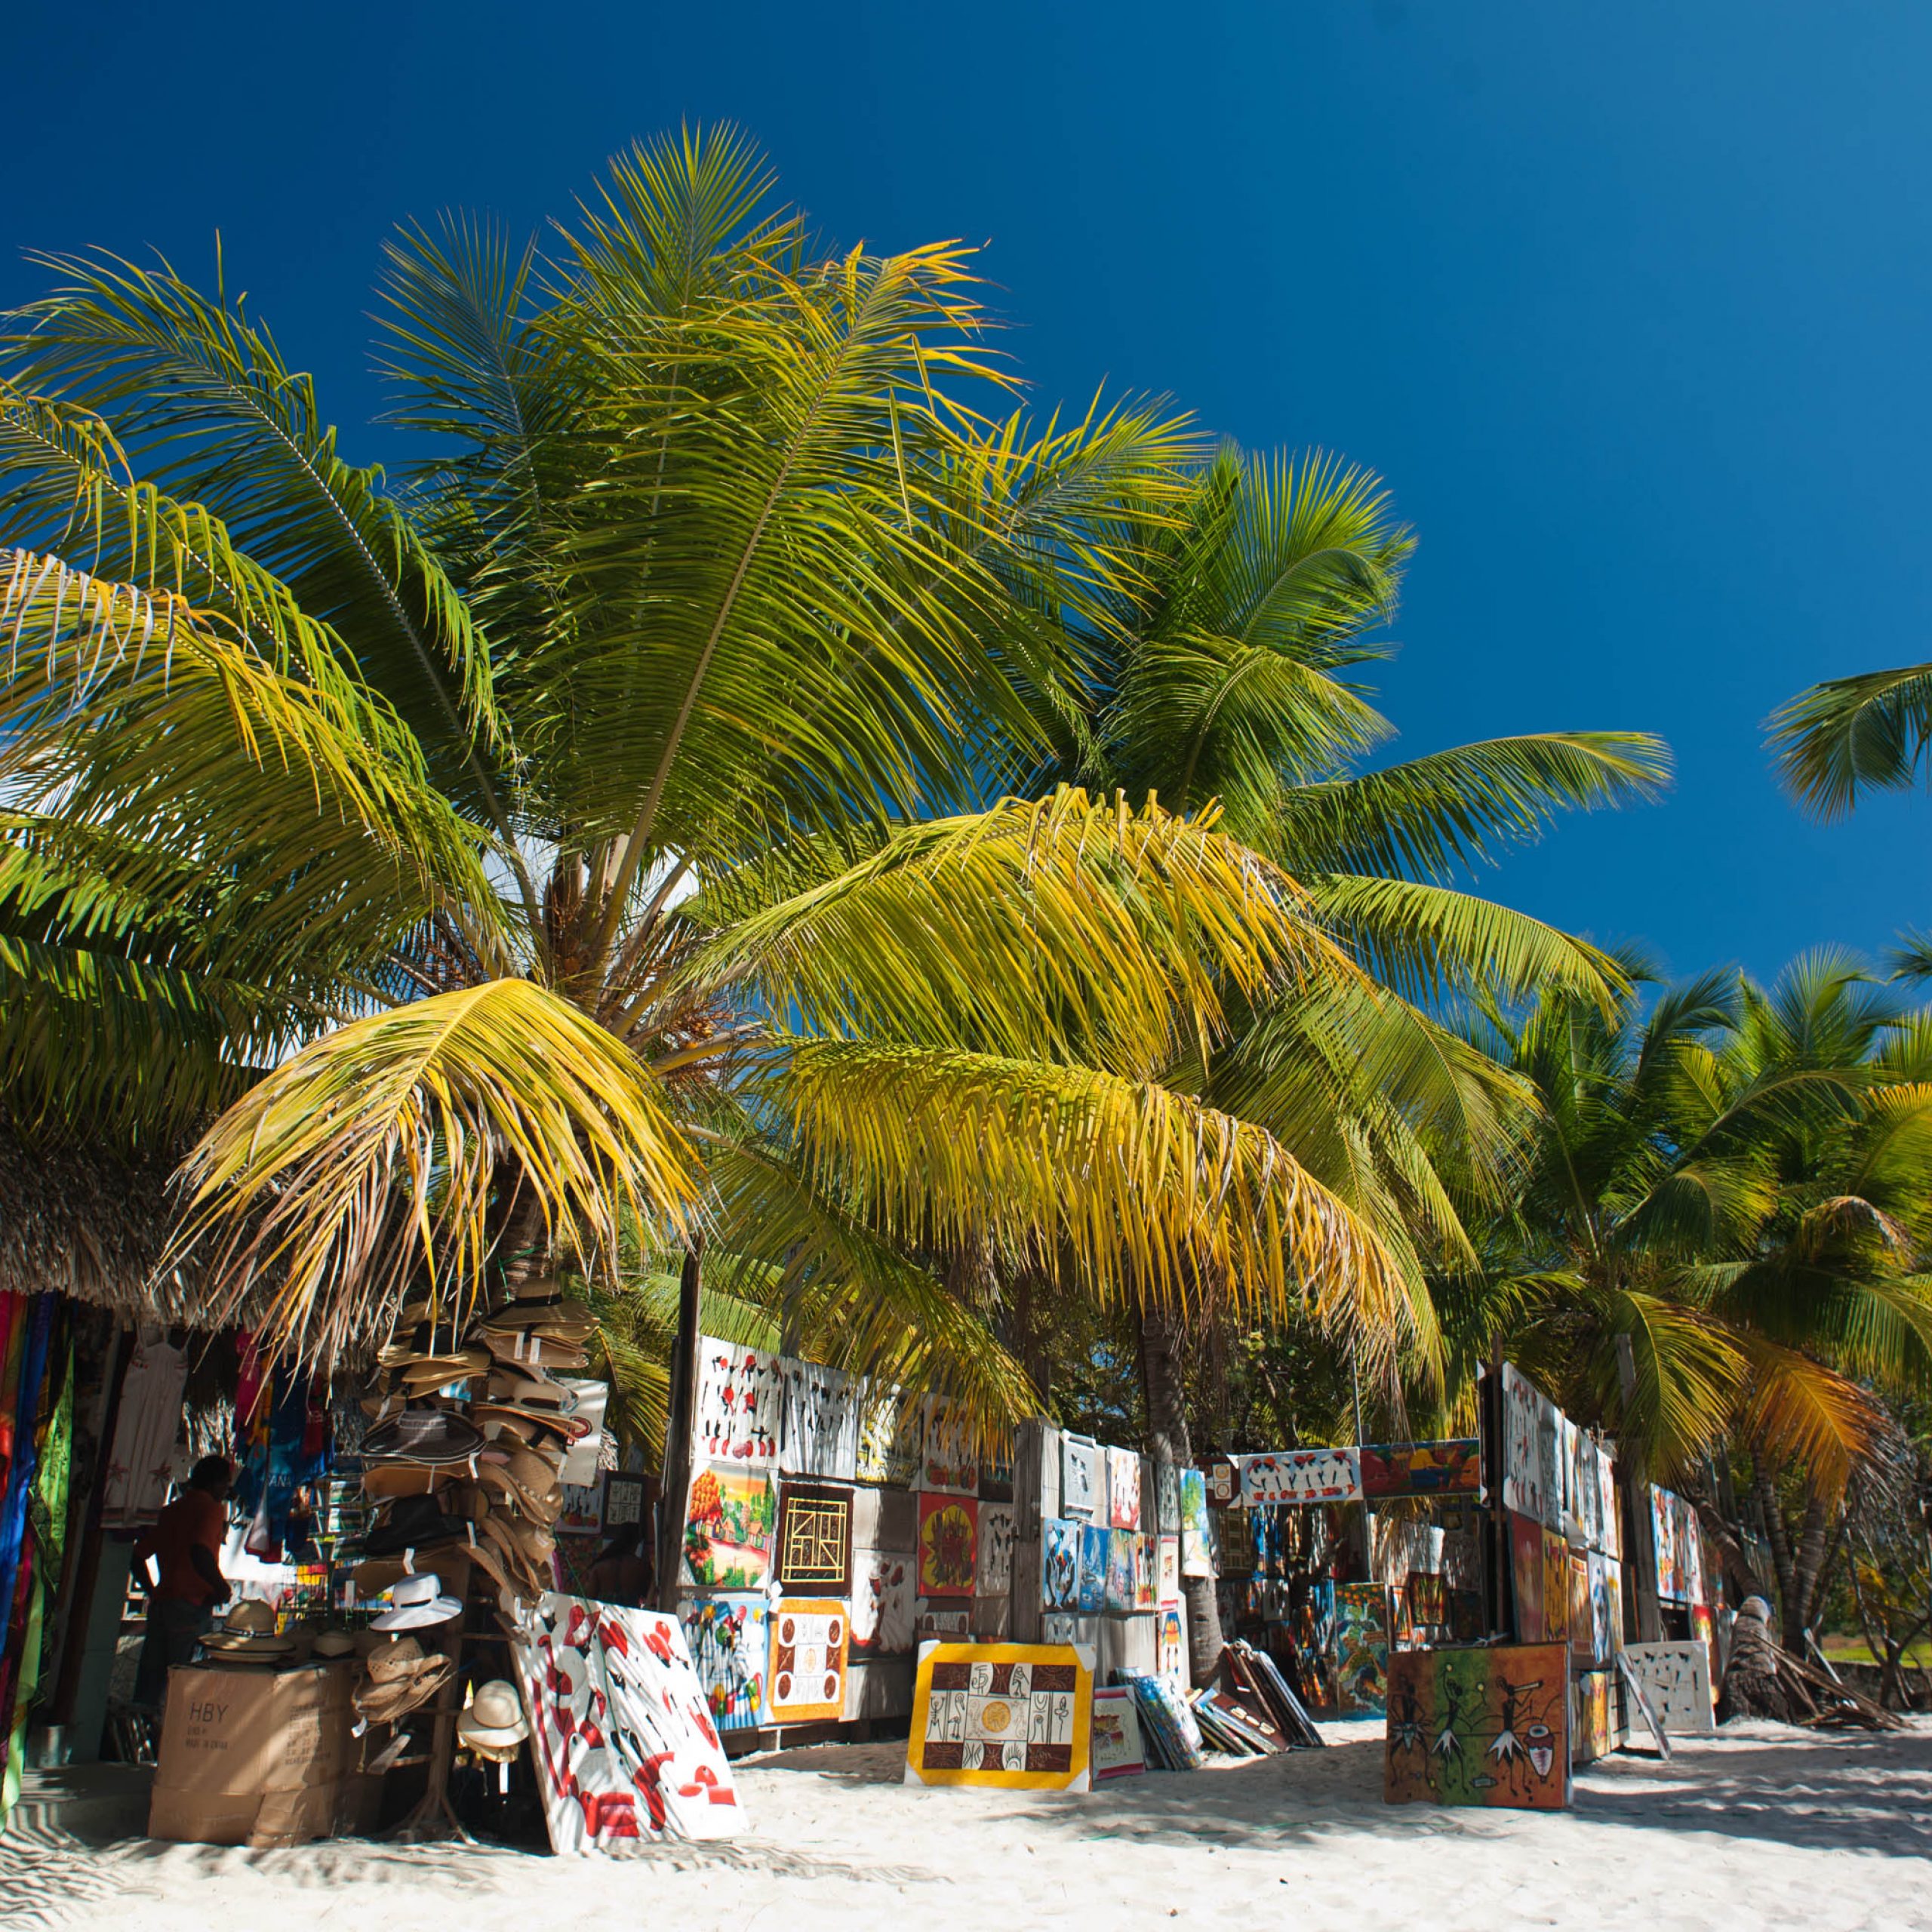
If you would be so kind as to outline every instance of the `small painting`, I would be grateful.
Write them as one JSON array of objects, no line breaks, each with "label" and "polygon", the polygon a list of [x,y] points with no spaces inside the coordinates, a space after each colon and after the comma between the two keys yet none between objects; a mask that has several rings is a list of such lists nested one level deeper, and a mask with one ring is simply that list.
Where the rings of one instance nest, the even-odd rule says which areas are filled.
[{"label": "small painting", "polygon": [[1635,1673],[1658,1724],[1668,1734],[1679,1735],[1712,1735],[1715,1730],[1709,1647],[1704,1641],[1693,1640],[1634,1644],[1623,1647],[1623,1655]]},{"label": "small painting", "polygon": [[1515,1628],[1519,1643],[1540,1643],[1548,1636],[1544,1613],[1545,1579],[1543,1550],[1546,1533],[1539,1522],[1510,1512],[1508,1516],[1515,1605]]},{"label": "small painting", "polygon": [[777,1562],[780,1587],[795,1593],[845,1595],[850,1592],[853,1493],[851,1489],[786,1478],[781,1485]]},{"label": "small painting", "polygon": [[1280,1503],[1308,1503],[1358,1500],[1363,1494],[1359,1455],[1353,1447],[1284,1451],[1235,1457],[1239,1475],[1239,1500],[1244,1507]]},{"label": "small painting", "polygon": [[1540,1428],[1542,1411],[1548,1405],[1539,1391],[1512,1364],[1506,1363],[1502,1367],[1500,1395],[1503,1438],[1503,1501],[1506,1509],[1541,1522],[1545,1519]]},{"label": "small painting", "polygon": [[772,1723],[780,1724],[843,1720],[849,1648],[850,1608],[844,1600],[783,1599],[771,1613],[768,1699]]},{"label": "small painting", "polygon": [[989,1786],[997,1789],[1082,1791],[1089,1789],[1094,1660],[1091,1652],[1068,1647],[1020,1644],[983,1645],[934,1642],[921,1646],[909,1737],[906,1783],[928,1785]]},{"label": "small painting", "polygon": [[1072,1519],[1048,1518],[1042,1524],[1042,1607],[1063,1611],[1074,1611],[1078,1609],[1081,1543],[1084,1525]]},{"label": "small painting", "polygon": [[1081,1546],[1078,1608],[1084,1613],[1097,1615],[1106,1609],[1108,1571],[1112,1533],[1104,1525],[1088,1522],[1080,1524]]},{"label": "small painting", "polygon": [[1473,1438],[1433,1442],[1364,1445],[1359,1452],[1362,1494],[1369,1499],[1481,1494],[1480,1441]]},{"label": "small painting", "polygon": [[1136,1451],[1109,1447],[1105,1451],[1110,1526],[1118,1530],[1137,1531],[1140,1527],[1142,1510],[1140,1457]]},{"label": "small painting", "polygon": [[1134,1694],[1129,1688],[1096,1688],[1092,1694],[1091,1761],[1092,1778],[1096,1783],[1145,1773],[1146,1767]]},{"label": "small painting", "polygon": [[775,1354],[708,1337],[700,1338],[700,1376],[693,1446],[694,1457],[706,1463],[768,1467],[777,1461],[783,1407],[780,1358]]},{"label": "small painting", "polygon": [[780,1359],[782,1400],[780,1466],[784,1472],[848,1480],[855,1478],[863,1389],[858,1380],[840,1371],[785,1356]]},{"label": "small painting", "polygon": [[1173,1463],[1157,1463],[1155,1479],[1155,1527],[1157,1534],[1177,1537],[1181,1527],[1180,1470]]},{"label": "small painting", "polygon": [[1384,1797],[1390,1803],[1430,1802],[1447,1805],[1561,1809],[1570,1803],[1569,1659],[1564,1645],[1548,1644],[1400,1652],[1389,1658]]},{"label": "small painting", "polygon": [[1128,1530],[1109,1529],[1105,1531],[1107,1543],[1104,1610],[1115,1614],[1130,1614],[1134,1609],[1136,1534]]},{"label": "small painting", "polygon": [[702,1587],[730,1590],[763,1588],[771,1574],[777,1515],[776,1485],[768,1469],[714,1465],[695,1470],[690,1487],[680,1580]]},{"label": "small painting", "polygon": [[1151,1611],[1158,1607],[1157,1539],[1146,1532],[1134,1533],[1134,1608],[1137,1611]]},{"label": "small painting", "polygon": [[712,1723],[719,1731],[755,1728],[768,1721],[764,1694],[769,1658],[769,1601],[761,1592],[686,1595],[678,1607],[678,1617]]},{"label": "small painting", "polygon": [[1335,1585],[1335,1681],[1337,1711],[1342,1716],[1383,1715],[1386,1710],[1387,1677],[1392,1642],[1389,1589],[1381,1584],[1349,1583]]},{"label": "small painting", "polygon": [[1157,1603],[1160,1607],[1177,1604],[1180,1601],[1180,1544],[1179,1535],[1163,1534],[1157,1539]]},{"label": "small painting", "polygon": [[1561,1535],[1545,1530],[1543,1533],[1543,1583],[1542,1607],[1543,1641],[1567,1643],[1571,1629],[1569,1550]]},{"label": "small painting", "polygon": [[1572,1762],[1577,1764],[1589,1764],[1609,1755],[1614,1747],[1610,1670],[1597,1669],[1575,1673],[1572,1683]]},{"label": "small painting", "polygon": [[1214,1571],[1205,1481],[1200,1470],[1183,1468],[1180,1473],[1181,1530],[1180,1563],[1183,1575],[1211,1576]]},{"label": "small painting", "polygon": [[854,1460],[857,1480],[910,1489],[918,1481],[921,1469],[922,1419],[920,1405],[897,1386],[866,1383],[862,1398]]},{"label": "small painting", "polygon": [[913,1650],[917,1558],[912,1552],[863,1550],[854,1552],[849,1651],[855,1659],[906,1654]]},{"label": "small painting", "polygon": [[927,1492],[977,1496],[979,1484],[979,1464],[974,1429],[962,1406],[949,1396],[928,1396],[924,1402],[921,1487]]},{"label": "small painting", "polygon": [[1061,1512],[1066,1516],[1091,1518],[1103,1510],[1104,1491],[1102,1451],[1092,1438],[1063,1432],[1061,1436],[1062,1471]]},{"label": "small painting", "polygon": [[977,1511],[975,1596],[982,1598],[1003,1598],[1011,1591],[1014,1537],[1014,1506],[1011,1503],[981,1500]]},{"label": "small painting", "polygon": [[1157,1614],[1156,1649],[1158,1672],[1171,1680],[1184,1684],[1189,1673],[1183,1610],[1178,1605],[1162,1609]]},{"label": "small painting", "polygon": [[920,1500],[918,1594],[926,1598],[971,1598],[974,1592],[977,1560],[977,1498],[941,1494],[922,1494]]}]

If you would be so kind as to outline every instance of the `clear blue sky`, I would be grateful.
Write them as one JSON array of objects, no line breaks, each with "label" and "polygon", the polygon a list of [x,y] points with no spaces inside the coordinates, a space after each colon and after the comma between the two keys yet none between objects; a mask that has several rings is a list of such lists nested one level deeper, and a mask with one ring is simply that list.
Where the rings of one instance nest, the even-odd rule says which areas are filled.
[{"label": "clear blue sky", "polygon": [[1927,922],[1932,799],[1887,800],[1831,829],[1808,825],[1774,787],[1759,721],[1805,682],[1932,654],[1932,338],[1925,195],[1932,177],[1932,8],[1918,0],[1826,4],[1314,0],[949,6],[431,5],[174,8],[14,0],[0,146],[0,303],[39,288],[20,250],[158,247],[198,276],[223,231],[230,277],[319,382],[352,457],[379,458],[367,316],[381,238],[396,220],[466,205],[528,227],[568,208],[612,150],[687,118],[737,120],[769,148],[789,193],[844,242],[980,238],[1041,395],[1084,397],[1097,381],[1165,392],[1249,445],[1324,444],[1382,470],[1422,539],[1383,691],[1408,752],[1525,728],[1641,726],[1669,738],[1680,778],[1661,806],[1566,825],[1487,881],[1515,904],[1601,938],[1641,937],[1676,972],[1734,959],[1762,974],[1819,943],[1878,949],[1901,924]]}]

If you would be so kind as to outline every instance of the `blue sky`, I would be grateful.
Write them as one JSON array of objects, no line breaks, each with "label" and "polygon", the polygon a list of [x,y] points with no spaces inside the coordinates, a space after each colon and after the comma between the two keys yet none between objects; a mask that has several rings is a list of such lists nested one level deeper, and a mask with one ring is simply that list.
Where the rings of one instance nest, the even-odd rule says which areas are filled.
[{"label": "blue sky", "polygon": [[1927,922],[1932,799],[1889,798],[1831,828],[1809,824],[1776,790],[1761,745],[1761,718],[1807,681],[1932,655],[1932,555],[1924,536],[1932,452],[1932,263],[1921,202],[1932,171],[1932,7],[1534,0],[1278,0],[1271,4],[689,6],[394,4],[175,8],[15,1],[0,155],[0,303],[43,285],[21,250],[158,247],[191,275],[208,273],[219,228],[230,279],[318,380],[352,457],[380,458],[368,314],[381,238],[397,220],[463,205],[528,227],[568,209],[611,151],[685,119],[738,121],[769,148],[789,192],[841,241],[980,240],[1041,398],[1085,397],[1097,382],[1165,394],[1251,446],[1324,445],[1381,470],[1421,539],[1383,691],[1407,754],[1510,731],[1596,726],[1652,728],[1672,743],[1679,780],[1663,804],[1566,825],[1484,882],[1524,909],[1604,939],[1639,938],[1675,972],[1734,959],[1763,974],[1821,943],[1878,949],[1900,925]]}]

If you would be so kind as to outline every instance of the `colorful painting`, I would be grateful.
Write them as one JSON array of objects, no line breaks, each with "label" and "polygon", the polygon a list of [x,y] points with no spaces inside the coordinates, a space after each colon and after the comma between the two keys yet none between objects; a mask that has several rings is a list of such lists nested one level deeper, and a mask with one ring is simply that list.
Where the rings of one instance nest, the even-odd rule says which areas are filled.
[{"label": "colorful painting", "polygon": [[1180,1601],[1180,1540],[1178,1535],[1162,1534],[1157,1540],[1157,1604],[1160,1607],[1177,1604]]},{"label": "colorful painting", "polygon": [[1203,1475],[1206,1494],[1216,1506],[1225,1509],[1234,1506],[1238,1499],[1240,1487],[1240,1472],[1235,1460],[1232,1457],[1223,1457],[1213,1459]]},{"label": "colorful painting", "polygon": [[1092,1652],[1069,1647],[1012,1644],[980,1645],[933,1642],[921,1647],[909,1739],[906,1783],[930,1785],[977,1785],[1013,1789],[1085,1790],[1090,1787],[1090,1744],[1094,1664]]},{"label": "colorful painting", "polygon": [[854,1554],[849,1653],[854,1659],[906,1654],[913,1649],[917,1559],[911,1552],[860,1550]]},{"label": "colorful painting", "polygon": [[1543,1588],[1542,1608],[1544,1641],[1567,1643],[1571,1629],[1571,1574],[1568,1546],[1561,1535],[1544,1530],[1543,1533]]},{"label": "colorful painting", "polygon": [[1621,1566],[1594,1549],[1587,1553],[1587,1587],[1593,1662],[1598,1667],[1609,1666],[1621,1645],[1623,1627],[1621,1594]]},{"label": "colorful painting", "polygon": [[1104,1609],[1115,1614],[1131,1614],[1134,1609],[1136,1590],[1135,1573],[1137,1534],[1128,1530],[1111,1529],[1104,1531],[1107,1541]]},{"label": "colorful painting", "polygon": [[1358,1451],[1362,1495],[1369,1499],[1458,1494],[1481,1495],[1480,1440],[1470,1438],[1431,1442],[1364,1445]]},{"label": "colorful painting", "polygon": [[1079,1525],[1081,1537],[1078,1608],[1084,1614],[1097,1614],[1106,1608],[1108,1571],[1112,1532],[1103,1525],[1088,1522]]},{"label": "colorful painting", "polygon": [[915,1624],[918,1641],[922,1643],[931,1638],[967,1640],[971,1636],[972,1614],[969,1608],[954,1606],[949,1603],[931,1603],[919,1598],[915,1605]]},{"label": "colorful painting", "polygon": [[1621,1517],[1616,1481],[1614,1462],[1609,1452],[1598,1445],[1596,1449],[1597,1479],[1600,1497],[1601,1548],[1604,1554],[1620,1562],[1623,1558]]},{"label": "colorful painting", "polygon": [[701,1587],[728,1590],[761,1588],[770,1577],[777,1512],[776,1487],[770,1472],[763,1468],[714,1465],[694,1470],[688,1495],[680,1581]]},{"label": "colorful painting", "polygon": [[1570,1654],[1579,1667],[1589,1668],[1595,1660],[1587,1553],[1571,1549],[1567,1554],[1567,1611]]},{"label": "colorful painting", "polygon": [[1578,1764],[1592,1763],[1607,1755],[1615,1748],[1612,1714],[1611,1671],[1600,1669],[1576,1673],[1572,1679],[1572,1762]]},{"label": "colorful painting", "polygon": [[1503,1502],[1506,1509],[1543,1522],[1545,1519],[1543,1466],[1540,1436],[1542,1413],[1549,1406],[1539,1391],[1509,1363],[1502,1367],[1500,1396],[1503,1432]]},{"label": "colorful painting", "polygon": [[1061,1437],[1061,1514],[1071,1517],[1091,1518],[1102,1509],[1104,1494],[1103,1453],[1092,1438],[1063,1432]]},{"label": "colorful painting", "polygon": [[1175,1464],[1164,1462],[1156,1464],[1155,1499],[1156,1534],[1177,1537],[1181,1526],[1180,1470]]},{"label": "colorful painting", "polygon": [[1097,1783],[1121,1777],[1145,1774],[1146,1766],[1134,1692],[1126,1687],[1097,1688],[1092,1692],[1091,1728],[1091,1765],[1092,1780]]},{"label": "colorful painting", "polygon": [[1138,1531],[1142,1516],[1141,1460],[1137,1451],[1111,1447],[1104,1449],[1109,1526],[1117,1529]]},{"label": "colorful painting", "polygon": [[712,1463],[740,1463],[756,1467],[769,1466],[778,1459],[783,1396],[779,1356],[712,1337],[702,1337],[693,1454],[695,1460]]},{"label": "colorful painting", "polygon": [[704,1840],[735,1835],[743,1823],[731,1770],[677,1618],[546,1592],[511,1650],[531,1727],[530,1746],[553,1850],[560,1854],[617,1842],[667,1836]]},{"label": "colorful painting", "polygon": [[1042,1524],[1041,1603],[1046,1609],[1071,1611],[1078,1609],[1082,1533],[1086,1526],[1072,1519],[1048,1518]]},{"label": "colorful painting", "polygon": [[1531,1644],[1544,1641],[1547,1635],[1544,1606],[1545,1578],[1543,1550],[1546,1533],[1539,1522],[1511,1512],[1507,1515],[1514,1594],[1515,1635],[1519,1643]]},{"label": "colorful painting", "polygon": [[777,1576],[782,1589],[801,1594],[845,1595],[851,1592],[853,1493],[850,1489],[786,1479],[781,1485],[777,1554]]},{"label": "colorful painting", "polygon": [[1158,1614],[1156,1633],[1157,1671],[1163,1676],[1184,1684],[1188,1675],[1188,1668],[1184,1611],[1177,1605],[1161,1609]]},{"label": "colorful painting", "polygon": [[1334,1637],[1336,1703],[1339,1715],[1381,1715],[1386,1711],[1391,1636],[1389,1592],[1386,1586],[1367,1583],[1336,1585]]},{"label": "colorful painting", "polygon": [[780,1724],[843,1720],[848,1671],[851,1618],[848,1604],[841,1600],[788,1598],[781,1600],[771,1613],[768,1699],[772,1723]]},{"label": "colorful painting", "polygon": [[769,1721],[764,1692],[769,1660],[769,1604],[762,1592],[687,1595],[678,1605],[678,1620],[715,1727],[720,1731],[756,1728]]},{"label": "colorful painting", "polygon": [[1157,1538],[1143,1531],[1134,1534],[1134,1608],[1137,1611],[1151,1611],[1158,1607]]},{"label": "colorful painting", "polygon": [[1212,1576],[1214,1568],[1210,1537],[1206,1483],[1201,1471],[1183,1468],[1180,1472],[1181,1568],[1183,1575]]},{"label": "colorful painting", "polygon": [[1709,1653],[1706,1643],[1695,1640],[1627,1644],[1622,1654],[1635,1672],[1657,1721],[1668,1734],[1711,1735],[1715,1732]]},{"label": "colorful painting", "polygon": [[979,1466],[976,1434],[961,1405],[947,1396],[928,1396],[924,1403],[920,1487],[927,1492],[977,1496],[979,1485]]},{"label": "colorful painting", "polygon": [[785,1472],[847,1480],[854,1479],[863,1387],[856,1379],[838,1370],[785,1356],[780,1361],[783,1395],[779,1466]]},{"label": "colorful painting", "polygon": [[1561,1809],[1570,1803],[1569,1663],[1564,1646],[1548,1644],[1396,1653],[1389,1658],[1384,1795],[1389,1803],[1432,1802],[1446,1805]]},{"label": "colorful painting", "polygon": [[980,1502],[977,1514],[977,1535],[974,1594],[983,1599],[1007,1596],[1011,1590],[1014,1539],[1014,1507],[1011,1503]]},{"label": "colorful painting", "polygon": [[978,1503],[977,1498],[941,1494],[922,1494],[920,1499],[918,1593],[926,1598],[971,1598],[974,1593],[977,1559]]},{"label": "colorful painting", "polygon": [[922,1417],[921,1407],[897,1386],[867,1382],[863,1386],[854,1457],[855,1475],[860,1481],[912,1488],[919,1479],[921,1459]]},{"label": "colorful painting", "polygon": [[1450,1622],[1449,1596],[1447,1580],[1438,1571],[1409,1571],[1403,1590],[1406,1626],[1411,1632],[1421,1638],[1435,1632],[1447,1632]]},{"label": "colorful painting", "polygon": [[1284,1451],[1235,1457],[1239,1481],[1238,1500],[1245,1507],[1278,1503],[1309,1503],[1358,1500],[1363,1494],[1360,1456],[1353,1447]]}]

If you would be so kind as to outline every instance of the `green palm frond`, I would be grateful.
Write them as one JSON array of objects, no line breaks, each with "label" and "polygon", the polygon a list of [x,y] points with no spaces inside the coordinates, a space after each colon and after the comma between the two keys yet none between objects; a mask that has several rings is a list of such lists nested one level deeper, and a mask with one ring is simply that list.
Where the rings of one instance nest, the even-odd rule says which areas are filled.
[{"label": "green palm frond", "polygon": [[1793,795],[1824,818],[1838,817],[1854,808],[1861,789],[1903,789],[1913,785],[1932,736],[1932,663],[1860,674],[1814,685],[1785,705],[1767,721],[1769,740],[1784,782]]}]

